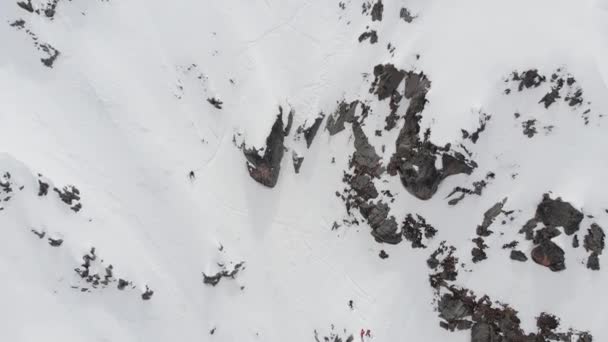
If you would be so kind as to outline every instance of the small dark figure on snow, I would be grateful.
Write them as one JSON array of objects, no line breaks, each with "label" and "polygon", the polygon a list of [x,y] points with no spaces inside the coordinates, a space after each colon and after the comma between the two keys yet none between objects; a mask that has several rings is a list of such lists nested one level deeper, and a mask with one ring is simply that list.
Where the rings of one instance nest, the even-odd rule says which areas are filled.
[{"label": "small dark figure on snow", "polygon": [[191,181],[193,181],[195,179],[195,175],[194,171],[190,171],[188,176]]}]

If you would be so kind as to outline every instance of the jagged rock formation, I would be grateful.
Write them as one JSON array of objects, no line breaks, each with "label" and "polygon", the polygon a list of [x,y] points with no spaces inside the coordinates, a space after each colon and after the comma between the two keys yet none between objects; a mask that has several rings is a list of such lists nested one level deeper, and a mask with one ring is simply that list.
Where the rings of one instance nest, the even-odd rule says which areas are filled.
[{"label": "jagged rock formation", "polygon": [[560,247],[550,240],[546,240],[541,243],[534,248],[531,253],[532,259],[537,263],[548,268],[553,271],[561,271],[566,268],[565,263],[565,255],[564,251]]},{"label": "jagged rock formation", "polygon": [[425,218],[417,214],[415,219],[411,214],[408,214],[405,219],[403,223],[402,228],[403,234],[406,240],[410,241],[413,248],[424,248],[428,247],[423,243],[423,238],[427,240],[433,238],[437,232],[436,228],[426,222]]},{"label": "jagged rock formation", "polygon": [[369,40],[370,44],[374,44],[378,42],[378,38],[377,31],[375,30],[371,30],[369,31],[364,32],[359,36],[358,40],[360,43],[366,40]]},{"label": "jagged rock formation", "polygon": [[302,128],[302,132],[304,136],[307,146],[307,148],[310,148],[314,139],[315,138],[320,127],[325,116],[322,112],[315,120],[313,124],[309,127],[307,128]]},{"label": "jagged rock formation", "polygon": [[[388,170],[391,175],[399,174],[404,187],[413,195],[420,199],[427,200],[433,196],[442,180],[452,175],[461,173],[470,174],[477,164],[467,161],[463,155],[457,152],[450,153],[451,146],[439,147],[430,142],[430,131],[425,132],[423,140],[419,135],[421,114],[427,101],[426,96],[431,84],[423,73],[405,72],[397,69],[392,65],[377,65],[374,69],[375,80],[372,84],[372,92],[377,95],[380,101],[391,96],[391,105],[396,106],[399,99],[397,90],[401,82],[405,79],[405,91],[403,96],[410,101],[404,119],[404,124],[398,136],[396,143],[396,151],[389,164]],[[437,169],[435,164],[438,157],[440,157],[443,165],[442,169]]]},{"label": "jagged rock formation", "polygon": [[373,6],[371,11],[372,21],[382,21],[382,17],[384,9],[384,4],[383,6],[382,0],[377,0],[377,1]]},{"label": "jagged rock formation", "polygon": [[332,136],[344,130],[346,123],[353,123],[355,119],[355,113],[359,105],[363,105],[359,101],[355,101],[348,103],[343,101],[339,103],[338,108],[336,112],[329,116],[326,125],[326,129],[329,133],[331,137]]},{"label": "jagged rock formation", "polygon": [[280,166],[284,153],[284,142],[285,134],[282,116],[282,108],[276,119],[266,140],[266,145],[262,156],[259,151],[254,148],[244,148],[244,154],[247,160],[247,166],[250,176],[259,183],[267,187],[273,188],[277,183],[280,172]]},{"label": "jagged rock formation", "polygon": [[600,268],[599,257],[602,253],[605,246],[605,234],[603,230],[600,226],[595,223],[593,223],[589,229],[587,234],[584,238],[584,247],[586,251],[590,253],[587,263],[587,267],[592,270],[599,270]]},{"label": "jagged rock formation", "polygon": [[443,320],[440,325],[449,330],[471,330],[471,342],[488,342],[511,341],[531,342],[542,341],[565,341],[592,342],[592,337],[589,333],[570,329],[566,332],[558,331],[559,325],[559,319],[552,315],[543,312],[536,319],[537,332],[526,333],[521,326],[521,320],[518,316],[518,312],[507,304],[493,302],[488,296],[478,297],[471,291],[466,289],[451,286],[446,288],[446,293],[442,295],[437,305],[439,315]]},{"label": "jagged rock formation", "polygon": [[208,285],[215,286],[219,283],[222,278],[229,278],[234,279],[239,272],[244,269],[244,262],[240,262],[227,269],[226,265],[221,265],[222,269],[214,274],[212,275],[208,275],[203,272],[203,283]]}]

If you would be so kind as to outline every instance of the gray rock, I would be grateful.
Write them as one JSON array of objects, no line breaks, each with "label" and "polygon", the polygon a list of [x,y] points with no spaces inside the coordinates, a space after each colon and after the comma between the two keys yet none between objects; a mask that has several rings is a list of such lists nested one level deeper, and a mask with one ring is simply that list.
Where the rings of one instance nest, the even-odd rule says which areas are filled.
[{"label": "gray rock", "polygon": [[259,183],[267,187],[273,188],[277,183],[280,171],[280,166],[284,153],[284,142],[285,134],[283,126],[282,113],[282,108],[280,113],[277,117],[269,135],[266,140],[266,147],[262,156],[255,148],[248,149],[244,149],[244,154],[248,162],[247,165],[250,176]]},{"label": "gray rock", "polygon": [[588,231],[587,235],[584,238],[584,246],[585,250],[598,254],[602,254],[602,252],[605,246],[605,234],[603,230],[600,226],[595,223],[593,223]]},{"label": "gray rock", "polygon": [[543,266],[547,267],[551,270],[555,272],[560,271],[565,269],[565,254],[563,250],[557,245],[551,241],[545,241],[534,248],[531,253],[532,259],[537,263]]},{"label": "gray rock", "polygon": [[537,132],[535,125],[536,121],[535,119],[531,119],[531,120],[524,121],[522,124],[523,130],[523,134],[527,136],[528,138],[532,138]]},{"label": "gray rock", "polygon": [[438,304],[439,316],[444,319],[450,321],[455,320],[459,320],[472,315],[473,312],[471,308],[466,305],[463,301],[457,298],[450,294],[446,294],[442,296]]},{"label": "gray rock", "polygon": [[322,113],[321,113],[318,118],[316,118],[312,126],[308,127],[309,128],[304,129],[304,136],[307,144],[307,148],[310,148],[311,145],[321,125],[324,118],[324,114]]},{"label": "gray rock", "polygon": [[294,168],[296,174],[299,174],[300,169],[304,160],[304,157],[299,157],[297,153],[293,152],[292,157]]},{"label": "gray rock", "polygon": [[351,161],[351,166],[355,166],[358,172],[366,173],[375,177],[379,177],[384,171],[381,163],[381,159],[376,152],[374,147],[369,143],[368,139],[360,125],[355,121],[352,126],[355,142],[354,140],[355,152]]},{"label": "gray rock", "polygon": [[377,198],[379,194],[373,182],[371,177],[366,174],[362,174],[354,177],[353,178],[350,183],[352,188],[360,197],[366,201],[370,199]]},{"label": "gray rock", "polygon": [[538,224],[538,220],[535,218],[531,218],[533,219],[528,220],[520,230],[519,233],[524,234],[527,240],[533,240],[534,234],[534,230]]},{"label": "gray rock", "polygon": [[[462,154],[456,153],[449,153],[449,145],[442,149],[434,145],[428,139],[431,131],[424,133],[424,140],[419,136],[420,130],[419,122],[421,118],[420,114],[423,110],[427,101],[426,96],[431,84],[427,77],[422,73],[407,72],[401,71],[397,72],[391,71],[395,68],[391,64],[375,66],[376,82],[372,85],[377,84],[376,93],[380,99],[391,95],[401,81],[401,74],[406,77],[404,97],[410,100],[406,113],[404,123],[396,141],[396,152],[392,157],[387,170],[392,175],[399,173],[402,183],[408,192],[420,199],[426,200],[431,198],[436,192],[440,183],[447,177],[456,174],[463,173],[470,174],[476,165],[467,162]],[[442,157],[443,168],[439,171],[435,165],[438,156]],[[385,79],[391,80],[389,83]]]},{"label": "gray rock", "polygon": [[545,194],[540,204],[538,205],[535,217],[549,227],[564,227],[564,230],[567,235],[571,235],[580,229],[580,224],[584,217],[582,213],[573,207],[570,203],[562,201],[562,198],[551,199],[549,195]]},{"label": "gray rock", "polygon": [[561,235],[561,233],[557,228],[551,227],[545,227],[541,229],[536,231],[533,240],[534,244],[539,244],[545,241],[551,240],[552,239],[557,236]]},{"label": "gray rock", "polygon": [[382,21],[382,18],[384,6],[383,5],[382,0],[378,0],[373,6],[371,11],[372,21]]},{"label": "gray rock", "polygon": [[487,323],[479,322],[474,324],[471,330],[471,342],[500,342],[500,337],[496,332],[494,327]]},{"label": "gray rock", "polygon": [[524,262],[528,260],[527,256],[522,252],[517,250],[512,250],[510,254],[510,258],[513,260]]},{"label": "gray rock", "polygon": [[372,236],[379,242],[393,244],[397,244],[402,241],[402,236],[398,232],[398,225],[393,215],[389,217],[390,207],[385,203],[381,201],[374,203],[363,203],[360,208],[361,214],[365,218],[372,229]]},{"label": "gray rock", "polygon": [[504,206],[507,200],[507,196],[501,201],[496,203],[484,213],[484,217],[481,225],[478,226],[476,230],[477,235],[487,237],[493,233],[487,228],[493,223],[497,216],[501,213]]},{"label": "gray rock", "polygon": [[354,101],[350,103],[343,102],[338,105],[338,108],[334,114],[330,115],[328,119],[326,124],[326,128],[330,135],[332,136],[340,132],[345,129],[345,123],[351,123],[355,121],[355,112],[359,103],[358,101]]},{"label": "gray rock", "polygon": [[599,256],[597,253],[593,252],[592,252],[588,258],[587,263],[586,265],[588,269],[595,270],[600,270]]},{"label": "gray rock", "polygon": [[380,65],[375,66],[373,71],[375,78],[370,91],[377,95],[379,100],[381,101],[392,96],[397,90],[397,89],[405,77],[405,72],[396,68],[392,64]]},{"label": "gray rock", "polygon": [[410,11],[406,8],[401,8],[400,11],[400,18],[404,20],[405,22],[410,23],[417,17],[415,16],[413,16]]},{"label": "gray rock", "polygon": [[378,42],[378,38],[377,31],[375,30],[371,30],[363,33],[359,36],[358,40],[360,43],[364,41],[369,39],[370,43],[373,44],[377,43]]},{"label": "gray rock", "polygon": [[572,242],[572,247],[574,248],[578,248],[579,246],[579,242],[578,235],[574,235]]}]

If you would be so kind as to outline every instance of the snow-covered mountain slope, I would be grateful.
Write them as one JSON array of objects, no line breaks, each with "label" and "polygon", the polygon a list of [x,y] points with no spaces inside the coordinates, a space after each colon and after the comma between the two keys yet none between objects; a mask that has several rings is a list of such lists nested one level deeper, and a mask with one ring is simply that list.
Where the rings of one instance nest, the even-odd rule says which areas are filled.
[{"label": "snow-covered mountain slope", "polygon": [[8,0],[0,2],[0,119],[4,128],[0,136],[0,224],[4,233],[0,257],[1,339],[8,341],[407,341],[592,341],[608,341],[604,317],[606,275],[603,231],[608,225],[608,202],[603,179],[608,170],[607,147],[608,1],[588,0],[487,1],[393,0],[243,0],[239,1],[145,0]]}]

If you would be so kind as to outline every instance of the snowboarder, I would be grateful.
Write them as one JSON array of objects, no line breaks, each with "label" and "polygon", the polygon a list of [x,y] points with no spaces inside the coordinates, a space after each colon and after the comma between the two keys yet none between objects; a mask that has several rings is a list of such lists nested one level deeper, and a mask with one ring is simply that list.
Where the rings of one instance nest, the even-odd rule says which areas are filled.
[{"label": "snowboarder", "polygon": [[194,171],[190,171],[189,174],[189,178],[192,182],[195,178],[195,174]]}]

